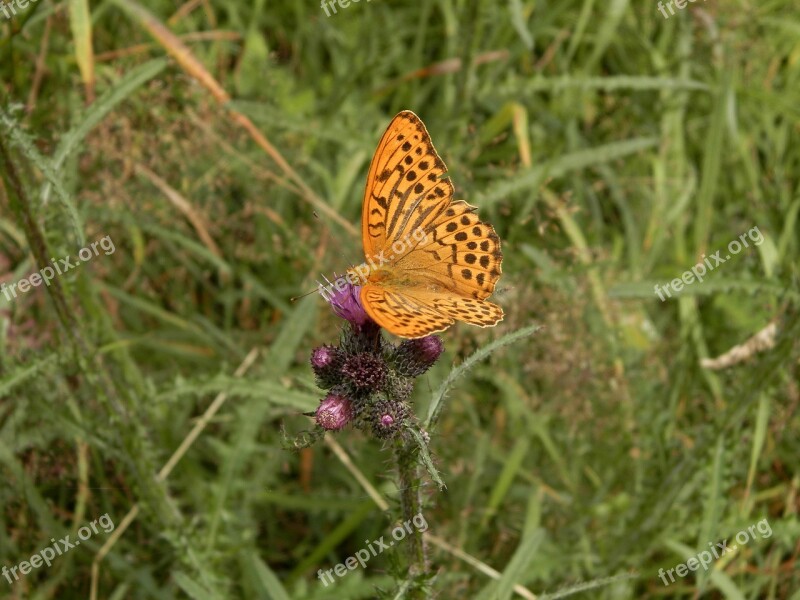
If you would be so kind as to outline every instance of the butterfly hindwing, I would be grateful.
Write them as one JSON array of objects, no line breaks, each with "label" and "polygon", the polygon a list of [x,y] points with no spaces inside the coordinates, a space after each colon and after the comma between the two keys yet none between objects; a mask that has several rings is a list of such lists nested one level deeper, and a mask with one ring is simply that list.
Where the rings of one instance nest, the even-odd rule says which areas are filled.
[{"label": "butterfly hindwing", "polygon": [[489,301],[458,297],[447,291],[433,291],[423,287],[398,290],[390,290],[383,287],[368,284],[361,289],[361,301],[370,317],[383,328],[402,337],[411,338],[421,337],[445,330],[457,320],[481,327],[495,326],[505,316],[501,307]]},{"label": "butterfly hindwing", "polygon": [[422,337],[431,333],[442,331],[454,323],[453,319],[445,315],[436,309],[420,301],[411,289],[410,294],[402,291],[392,290],[379,286],[368,284],[360,289],[360,297],[361,303],[372,320],[385,329],[401,337],[412,338]]}]

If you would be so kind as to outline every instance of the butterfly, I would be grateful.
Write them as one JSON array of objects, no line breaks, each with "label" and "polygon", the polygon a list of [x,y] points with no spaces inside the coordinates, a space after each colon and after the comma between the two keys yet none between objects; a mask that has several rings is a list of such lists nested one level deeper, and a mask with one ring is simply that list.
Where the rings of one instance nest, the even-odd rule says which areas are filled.
[{"label": "butterfly", "polygon": [[486,300],[493,292],[501,273],[502,256],[499,238],[492,226],[479,220],[474,207],[461,200],[453,201],[454,187],[446,175],[446,166],[434,148],[429,133],[420,118],[411,111],[402,111],[394,117],[380,140],[370,165],[362,205],[362,241],[366,262],[348,271],[357,273],[361,284],[359,299],[365,311],[379,326],[400,337],[417,338],[445,330],[457,320],[482,327],[493,326],[504,318],[502,307]]}]

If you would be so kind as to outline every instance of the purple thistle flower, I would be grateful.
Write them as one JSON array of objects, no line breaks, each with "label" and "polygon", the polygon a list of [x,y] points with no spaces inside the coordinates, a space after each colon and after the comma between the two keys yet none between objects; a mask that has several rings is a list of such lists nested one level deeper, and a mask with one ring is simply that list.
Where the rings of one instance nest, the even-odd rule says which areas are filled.
[{"label": "purple thistle flower", "polygon": [[414,386],[413,378],[427,371],[441,355],[444,348],[441,338],[433,335],[417,339],[405,340],[397,346],[383,339],[379,325],[371,319],[360,302],[361,287],[339,280],[319,290],[337,316],[348,321],[352,325],[343,329],[338,346],[322,345],[311,351],[310,363],[320,387],[331,391],[321,402],[314,415],[318,432],[339,430],[349,423],[360,429],[371,432],[375,437],[385,440],[403,436],[406,428],[417,422],[409,402]]},{"label": "purple thistle flower", "polygon": [[341,429],[351,420],[353,411],[351,401],[345,396],[334,393],[329,393],[321,402],[316,412],[315,419],[317,424],[324,429],[334,431]]},{"label": "purple thistle flower", "polygon": [[352,285],[348,282],[341,291],[338,286],[333,288],[333,292],[327,299],[336,315],[348,321],[355,326],[361,327],[372,320],[363,308],[360,301],[360,287]]},{"label": "purple thistle flower", "polygon": [[438,359],[444,350],[444,346],[440,336],[430,335],[426,337],[406,340],[399,345],[395,353],[394,360],[397,371],[407,377],[416,377],[427,371]]}]

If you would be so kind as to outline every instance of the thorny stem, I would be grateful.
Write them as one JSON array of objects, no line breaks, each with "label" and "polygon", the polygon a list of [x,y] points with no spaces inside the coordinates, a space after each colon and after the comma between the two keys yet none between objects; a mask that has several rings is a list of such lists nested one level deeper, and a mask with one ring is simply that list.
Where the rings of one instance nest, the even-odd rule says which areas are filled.
[{"label": "thorny stem", "polygon": [[[416,447],[412,440],[406,440],[404,436],[399,436],[395,443],[394,451],[398,474],[398,482],[403,523],[412,521],[417,514],[421,513],[421,490],[420,470],[416,454]],[[427,598],[426,586],[421,584],[428,574],[429,568],[426,544],[422,533],[415,528],[414,527],[405,542],[409,566],[408,577],[414,581],[408,597],[414,600]]]}]

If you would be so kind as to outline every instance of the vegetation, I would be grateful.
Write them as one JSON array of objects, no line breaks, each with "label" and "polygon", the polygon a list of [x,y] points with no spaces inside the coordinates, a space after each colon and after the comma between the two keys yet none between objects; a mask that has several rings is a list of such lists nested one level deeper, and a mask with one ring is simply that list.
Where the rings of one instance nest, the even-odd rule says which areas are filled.
[{"label": "vegetation", "polygon": [[[657,598],[800,599],[800,435],[800,271],[800,9],[792,0],[695,2],[666,19],[652,2],[490,0],[351,1],[333,11],[314,2],[118,0],[13,1],[10,19],[0,12],[0,281],[17,292],[0,293],[0,564],[17,572],[0,578],[1,598],[294,598]],[[337,341],[343,323],[317,293],[291,301],[362,259],[359,219],[365,175],[376,143],[392,116],[405,108],[424,119],[460,197],[496,228],[503,244],[503,274],[493,300],[505,308],[505,321],[490,330],[458,324],[442,334],[446,352],[416,383],[413,406],[422,420],[442,399],[440,419],[429,432],[432,464],[447,488],[423,470],[421,497],[432,577],[421,592],[410,585],[403,541],[325,586],[317,576],[391,531],[402,515],[391,447],[350,427],[296,452],[285,441],[314,426],[308,416],[323,396],[308,362],[312,348]],[[68,535],[82,543],[25,574],[17,566]],[[30,277],[66,257],[79,265],[38,285]],[[725,541],[731,550],[703,568],[689,561]],[[707,259],[715,266],[700,279],[675,281]],[[732,254],[732,240],[751,242]],[[671,282],[671,298],[656,293]],[[105,514],[115,527],[96,526]]]}]

